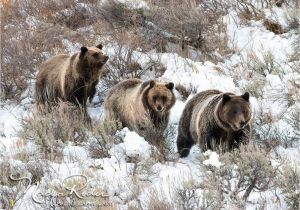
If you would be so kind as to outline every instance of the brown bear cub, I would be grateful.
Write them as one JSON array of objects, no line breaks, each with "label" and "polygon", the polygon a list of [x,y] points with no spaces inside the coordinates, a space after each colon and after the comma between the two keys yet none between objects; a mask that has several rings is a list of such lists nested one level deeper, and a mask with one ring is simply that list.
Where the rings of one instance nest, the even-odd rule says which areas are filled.
[{"label": "brown bear cub", "polygon": [[251,106],[249,100],[249,93],[247,92],[240,96],[238,96],[232,93],[224,93],[217,90],[208,90],[199,93],[192,98],[186,105],[180,118],[178,131],[177,146],[179,154],[183,157],[188,156],[191,147],[197,142],[203,152],[208,149],[215,150],[220,148],[224,151],[230,151],[235,148],[238,148],[241,143],[248,143],[248,138],[251,132],[251,123],[252,115]]},{"label": "brown bear cub", "polygon": [[96,92],[96,86],[99,80],[106,72],[103,67],[109,57],[103,53],[101,44],[95,47],[81,47],[81,51],[71,56],[64,54],[58,55],[53,57],[41,65],[39,72],[38,72],[35,89],[36,93],[35,96],[37,104],[39,108],[44,107],[44,105],[51,106],[55,105],[60,100],[70,102],[83,108],[86,113],[86,106],[88,98],[91,101]]},{"label": "brown bear cub", "polygon": [[165,129],[168,125],[170,110],[173,106],[175,102],[175,97],[173,91],[174,83],[159,83],[152,80],[144,82],[139,79],[128,79],[119,83],[110,90],[104,102],[106,118],[112,120],[119,120],[123,126],[136,131],[143,130],[151,126],[161,129]]}]

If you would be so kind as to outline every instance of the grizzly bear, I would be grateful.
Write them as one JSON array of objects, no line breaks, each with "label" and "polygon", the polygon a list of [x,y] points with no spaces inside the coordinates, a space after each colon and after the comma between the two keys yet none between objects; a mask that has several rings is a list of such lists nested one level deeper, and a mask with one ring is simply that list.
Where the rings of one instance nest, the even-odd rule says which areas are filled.
[{"label": "grizzly bear", "polygon": [[170,110],[175,103],[175,97],[173,91],[174,83],[160,83],[153,80],[144,82],[139,79],[127,79],[112,87],[105,99],[104,105],[106,118],[112,120],[119,120],[123,126],[138,132],[152,126],[155,128],[165,129],[168,125]]},{"label": "grizzly bear", "polygon": [[48,104],[48,108],[56,104],[59,100],[73,103],[73,104],[81,106],[86,113],[86,105],[89,98],[90,102],[96,93],[96,86],[98,83],[99,79],[107,73],[103,67],[109,57],[103,53],[101,44],[94,47],[81,47],[81,51],[70,56],[65,54],[58,55],[53,57],[41,65],[40,69],[38,73],[35,88],[35,96],[38,107],[43,107]]},{"label": "grizzly bear", "polygon": [[222,151],[230,151],[235,148],[238,148],[241,143],[247,143],[251,132],[252,109],[249,100],[249,93],[247,92],[240,96],[238,96],[232,93],[224,93],[217,90],[207,90],[197,94],[186,104],[179,122],[177,142],[177,148],[181,157],[186,157],[189,153],[191,147],[196,143],[198,143],[202,151],[209,149],[211,150],[222,149]]}]

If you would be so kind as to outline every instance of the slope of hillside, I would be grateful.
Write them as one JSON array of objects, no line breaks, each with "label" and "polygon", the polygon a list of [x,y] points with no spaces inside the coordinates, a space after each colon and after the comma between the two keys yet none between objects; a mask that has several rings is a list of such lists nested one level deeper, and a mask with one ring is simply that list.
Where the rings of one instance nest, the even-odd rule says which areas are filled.
[{"label": "slope of hillside", "polygon": [[[294,12],[294,2],[279,7],[272,5],[256,9],[265,17],[245,19],[234,5],[226,5],[228,11],[219,18],[226,27],[222,35],[229,53],[221,53],[220,47],[211,51],[209,56],[203,54],[203,50],[187,45],[184,52],[175,51],[178,47],[168,38],[165,52],[157,50],[153,45],[148,51],[134,45],[140,37],[133,39],[134,33],[120,38],[100,33],[94,20],[73,30],[63,28],[55,37],[53,48],[48,51],[40,46],[44,59],[63,51],[71,54],[79,50],[82,44],[92,44],[105,41],[104,50],[112,58],[108,67],[112,72],[121,66],[130,68],[133,62],[126,66],[114,61],[121,57],[127,59],[130,53],[130,59],[138,63],[142,71],[137,73],[133,70],[127,74],[115,75],[120,81],[129,75],[139,75],[143,80],[154,79],[182,85],[189,93],[186,100],[179,91],[175,91],[177,101],[171,112],[170,124],[166,134],[155,140],[165,142],[160,148],[150,143],[149,135],[144,137],[126,128],[104,123],[103,97],[113,82],[111,78],[99,83],[97,95],[89,106],[88,110],[94,122],[95,130],[74,126],[75,130],[69,132],[70,125],[58,120],[57,116],[40,118],[35,112],[33,93],[37,66],[31,67],[31,76],[26,87],[17,102],[12,99],[2,101],[0,107],[0,168],[1,172],[0,185],[0,208],[9,209],[38,209],[52,207],[56,209],[71,209],[63,204],[75,202],[73,209],[80,209],[79,203],[84,201],[87,209],[99,209],[105,205],[112,205],[120,209],[287,209],[299,208],[300,199],[298,182],[300,178],[299,170],[300,162],[297,157],[300,153],[300,83],[299,58],[293,56],[298,53],[297,43],[299,26],[291,29],[289,16]],[[220,154],[210,151],[202,153],[197,145],[193,147],[190,155],[186,158],[179,158],[176,149],[176,141],[178,121],[185,104],[194,94],[209,89],[217,89],[241,94],[247,91],[251,94],[250,100],[253,106],[255,135],[252,140],[254,144],[231,154]],[[124,5],[128,5],[129,10],[150,10],[159,7],[151,1],[119,1]],[[30,22],[30,28],[40,24],[50,28],[59,26],[44,20],[39,15],[25,20]],[[275,21],[282,27],[283,33],[273,33],[265,20]],[[77,11],[94,9],[86,2],[71,8]],[[99,190],[106,195],[102,197],[89,194],[83,196],[84,192],[93,192]],[[80,38],[82,33],[90,34],[87,41]],[[106,1],[96,1],[99,8],[104,7]],[[18,26],[11,23],[7,26],[19,31]],[[69,17],[67,8],[63,13],[65,19]],[[138,26],[138,30],[142,35],[144,26]],[[73,192],[72,187],[78,191],[82,198]],[[299,13],[292,17],[300,21]],[[165,33],[177,33],[166,28]],[[133,42],[125,40],[132,35]],[[140,21],[137,15],[133,23]],[[60,21],[49,14],[54,21]],[[22,84],[16,81],[15,86]],[[37,33],[33,28],[31,33]]]}]

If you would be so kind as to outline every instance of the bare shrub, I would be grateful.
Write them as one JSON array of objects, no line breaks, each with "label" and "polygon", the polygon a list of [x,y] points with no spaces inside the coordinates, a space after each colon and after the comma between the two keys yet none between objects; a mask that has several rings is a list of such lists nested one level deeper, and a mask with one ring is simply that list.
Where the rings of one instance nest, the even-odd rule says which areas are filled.
[{"label": "bare shrub", "polygon": [[[141,182],[146,182],[151,183],[153,179],[155,179],[159,177],[159,172],[153,167],[157,162],[157,160],[156,159],[151,157],[146,159],[142,157],[139,157],[135,162],[134,168],[132,172],[133,175]],[[138,198],[138,195],[137,196]]]},{"label": "bare shrub", "polygon": [[249,20],[253,19],[258,20],[262,19],[264,16],[261,9],[263,8],[267,8],[271,6],[276,2],[272,0],[261,0],[257,1],[247,0],[234,0],[233,2],[233,6],[238,13],[241,18],[248,21]]},{"label": "bare shrub", "polygon": [[13,161],[11,160],[5,160],[7,161],[2,160],[0,163],[0,172],[1,176],[0,181],[0,185],[10,186],[10,187],[14,186],[18,184],[18,182],[13,181],[10,177],[12,176],[16,178],[20,178],[22,176],[27,172],[24,164],[20,162],[13,163]]},{"label": "bare shrub", "polygon": [[263,97],[263,93],[262,89],[265,85],[266,84],[266,80],[260,78],[256,78],[251,80],[243,87],[241,89],[242,92],[249,92],[250,95],[257,98],[261,98]]},{"label": "bare shrub", "polygon": [[247,200],[251,192],[256,190],[262,192],[270,188],[275,177],[277,172],[275,168],[273,168],[266,152],[255,145],[249,145],[246,147],[242,147],[240,151],[236,151],[231,157],[229,157],[233,164],[234,164],[238,167],[237,171],[239,180],[238,185],[239,190],[245,190],[245,192],[242,199]]},{"label": "bare shrub", "polygon": [[27,172],[25,166],[21,162],[13,161],[9,160],[11,161],[1,161],[0,164],[0,195],[1,193],[0,200],[0,207],[4,209],[12,209],[14,205],[19,199],[23,197],[27,187],[30,183],[28,179],[24,178],[23,180],[24,175],[26,175]]},{"label": "bare shrub", "polygon": [[122,27],[128,28],[131,27],[143,26],[145,21],[145,17],[142,9],[138,9],[130,8],[125,4],[115,0],[109,0],[101,7],[100,11],[104,19],[108,22],[116,29]]},{"label": "bare shrub", "polygon": [[173,155],[175,151],[173,139],[175,139],[176,130],[175,126],[171,125],[170,125],[166,128],[162,126],[157,128],[153,126],[150,126],[142,130],[139,130],[139,132],[150,144],[154,145],[157,150],[158,151],[154,151],[154,158],[161,162],[173,160],[177,158]]},{"label": "bare shrub", "polygon": [[276,60],[272,52],[268,51],[266,52],[261,52],[260,54],[261,56],[254,54],[249,54],[249,62],[247,62],[247,67],[251,72],[256,73],[265,77],[268,75],[266,74],[276,74],[280,76],[281,76],[284,74],[284,70],[279,64]]},{"label": "bare shrub", "polygon": [[222,182],[219,178],[219,176],[215,176],[215,174],[209,172],[209,174],[205,175],[203,180],[200,185],[200,189],[202,190],[202,200],[201,202],[203,207],[202,208],[203,210],[206,209],[212,209],[210,210],[217,209],[221,209],[224,204],[224,197],[222,189]]},{"label": "bare shrub", "polygon": [[29,179],[30,177],[31,184],[34,184],[40,181],[43,176],[44,176],[46,168],[47,168],[45,162],[41,160],[33,160],[26,163],[23,163],[18,160],[10,159],[9,161],[1,162],[0,163],[1,175],[0,186],[5,185],[11,187],[19,185],[18,180],[24,177],[27,177],[28,179],[24,179],[25,181],[22,180],[21,183],[29,185]]},{"label": "bare shrub", "polygon": [[297,145],[297,144],[300,140],[300,107],[296,105],[295,105],[289,114],[285,117],[287,122],[292,128],[293,129],[290,140],[288,143],[290,144],[288,145]]},{"label": "bare shrub", "polygon": [[299,9],[295,9],[297,8],[290,10],[287,11],[285,15],[285,19],[287,20],[288,24],[288,29],[291,30],[295,30],[299,29],[300,25]]},{"label": "bare shrub", "polygon": [[[270,150],[280,145],[285,148],[297,146],[300,139],[300,132],[299,134],[300,123],[299,119],[300,113],[298,106],[293,104],[284,114],[277,119],[273,118],[271,113],[264,113],[262,107],[258,110],[257,110],[260,114],[257,115],[254,124],[254,129],[256,137],[256,141]],[[288,125],[288,129],[282,130],[273,124],[278,121],[279,121]],[[281,99],[284,103],[285,101],[290,99],[283,95]]]},{"label": "bare shrub", "polygon": [[120,44],[124,44],[124,42],[120,40],[120,35],[127,36],[124,40],[129,40],[131,42],[130,46],[132,49],[132,43],[133,44],[144,51],[148,51],[154,48],[161,52],[166,52],[166,48],[167,42],[158,32],[153,29],[153,25],[147,20],[150,14],[152,14],[151,11],[140,8],[138,9],[129,7],[128,5],[116,0],[110,0],[105,2],[103,6],[98,10],[101,15],[101,19],[107,23],[106,26],[110,32],[112,36],[112,40]]},{"label": "bare shrub", "polygon": [[212,51],[217,50],[221,51],[227,43],[226,39],[227,38],[219,34],[224,34],[225,27],[220,18],[220,17],[226,13],[227,8],[226,4],[223,4],[218,1],[210,2],[212,1],[203,1],[188,0],[184,1],[170,1],[158,3],[156,7],[153,7],[153,11],[147,15],[148,25],[151,26],[155,33],[172,43],[178,44],[182,50],[186,50],[190,46],[191,48],[200,49],[202,53],[208,56],[210,55]]},{"label": "bare shrub", "polygon": [[46,158],[50,160],[59,160],[62,156],[62,150],[65,145],[64,143],[68,141],[72,141],[76,143],[80,143],[87,139],[87,128],[82,119],[85,117],[85,113],[81,110],[67,103],[61,102],[58,106],[53,108],[52,112],[46,112],[42,114],[38,113],[32,113],[32,116],[22,119],[22,125],[23,129],[19,132],[20,137],[33,141],[37,146],[40,153]]},{"label": "bare shrub", "polygon": [[162,191],[159,191],[155,189],[151,189],[148,193],[147,197],[147,201],[145,201],[145,205],[147,205],[147,208],[151,210],[161,209],[162,210],[167,210],[176,209],[173,203],[169,202],[166,197]]},{"label": "bare shrub", "polygon": [[282,191],[284,198],[285,201],[290,210],[295,209],[299,209],[300,207],[300,173],[299,168],[291,166],[287,166],[283,168],[283,171],[281,176],[280,176],[278,180],[279,184],[279,187]]},{"label": "bare shrub", "polygon": [[250,144],[246,146],[242,146],[240,150],[236,150],[232,153],[225,153],[221,158],[222,165],[218,168],[211,166],[206,166],[208,170],[204,178],[203,185],[207,187],[208,190],[215,190],[220,193],[221,192],[225,199],[228,200],[239,208],[243,208],[251,193],[256,191],[259,192],[263,192],[273,187],[275,179],[277,175],[278,169],[273,167],[271,163],[269,154],[264,150],[253,144]]},{"label": "bare shrub", "polygon": [[93,127],[92,130],[91,136],[86,144],[86,146],[92,158],[99,158],[110,157],[109,152],[113,145],[121,142],[121,139],[116,135],[115,135],[117,130],[121,129],[122,126],[121,122],[117,121],[111,121],[105,120],[101,122],[95,122]]},{"label": "bare shrub", "polygon": [[[293,77],[288,80],[286,84],[286,88],[284,92],[279,92],[278,94],[274,94],[273,99],[279,102],[281,102],[287,104],[288,108],[295,109],[292,107],[297,107],[297,102],[299,102],[300,100],[300,84],[298,84],[298,80],[300,77],[300,73],[299,75],[295,74],[297,72],[294,72],[295,77]],[[291,110],[294,111],[296,110]],[[298,75],[298,79],[297,77]]]},{"label": "bare shrub", "polygon": [[26,167],[27,171],[31,174],[31,180],[32,184],[39,183],[44,176],[47,168],[47,162],[39,159],[37,160],[33,160],[26,163]]},{"label": "bare shrub", "polygon": [[187,182],[184,182],[181,187],[176,188],[175,191],[176,197],[179,198],[175,200],[175,202],[179,208],[177,209],[187,210],[198,209],[202,209],[198,207],[200,206],[200,200],[199,195],[197,192],[197,188],[193,182],[191,181]]},{"label": "bare shrub", "polygon": [[54,16],[55,16],[54,22],[61,24],[59,25],[64,25],[71,29],[75,30],[81,27],[84,27],[90,25],[94,22],[100,17],[100,13],[95,9],[96,7],[96,3],[94,6],[90,4],[88,6],[85,4],[81,3],[77,3],[75,4],[71,4],[69,8],[58,12],[53,15]]},{"label": "bare shrub", "polygon": [[141,76],[145,71],[143,71],[141,65],[135,60],[133,56],[134,50],[129,48],[129,49],[125,46],[121,46],[119,45],[116,50],[114,57],[110,59],[109,64],[108,62],[107,68],[109,73],[107,75],[105,79],[105,83],[106,83],[108,87],[110,87],[125,79],[132,78],[140,78]]},{"label": "bare shrub", "polygon": [[[299,28],[294,32],[296,33],[296,37],[293,42],[293,54],[291,56],[290,60],[293,61],[299,61],[300,55],[300,28]],[[295,72],[296,72],[300,73],[299,67],[299,63],[298,65],[293,65],[296,67],[294,68]]]},{"label": "bare shrub", "polygon": [[285,32],[281,25],[277,22],[267,19],[265,19],[263,23],[267,30],[268,30],[274,33],[275,34],[283,34]]},{"label": "bare shrub", "polygon": [[[220,191],[218,192],[211,189],[207,190],[207,188],[204,191],[203,187],[206,186],[200,184],[196,184],[192,178],[188,178],[187,180],[182,181],[179,186],[170,186],[170,190],[172,195],[172,200],[170,201],[166,195],[163,190],[152,189],[147,196],[148,200],[145,202],[148,209],[154,210],[158,209],[169,210],[173,209],[180,210],[191,210],[195,209],[202,210],[210,210],[221,209],[224,204],[222,200],[222,194],[220,194]],[[207,187],[208,187],[211,183],[206,183]]]},{"label": "bare shrub", "polygon": [[297,0],[279,0],[279,2],[281,2],[287,5],[295,8],[298,9],[300,8],[300,2]]},{"label": "bare shrub", "polygon": [[288,138],[286,134],[279,131],[280,130],[274,129],[274,127],[271,122],[267,122],[263,115],[262,117],[257,117],[257,118],[254,124],[254,129],[257,139],[256,141],[266,148],[267,150],[271,150],[278,146],[278,145],[282,145],[285,147],[289,146],[288,145],[288,144],[284,142],[288,142]]}]

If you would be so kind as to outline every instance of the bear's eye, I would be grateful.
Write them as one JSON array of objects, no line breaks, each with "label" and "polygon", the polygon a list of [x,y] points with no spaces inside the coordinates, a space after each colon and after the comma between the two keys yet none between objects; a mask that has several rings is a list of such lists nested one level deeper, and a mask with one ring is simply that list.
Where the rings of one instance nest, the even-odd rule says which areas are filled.
[{"label": "bear's eye", "polygon": [[166,102],[167,98],[166,96],[162,96],[161,98],[164,103]]},{"label": "bear's eye", "polygon": [[95,53],[94,52],[93,57],[97,58],[99,55],[99,53]]},{"label": "bear's eye", "polygon": [[158,96],[153,96],[153,101],[156,101],[157,97]]}]

